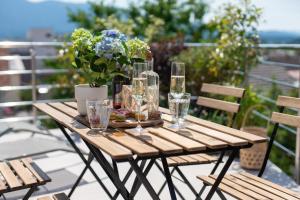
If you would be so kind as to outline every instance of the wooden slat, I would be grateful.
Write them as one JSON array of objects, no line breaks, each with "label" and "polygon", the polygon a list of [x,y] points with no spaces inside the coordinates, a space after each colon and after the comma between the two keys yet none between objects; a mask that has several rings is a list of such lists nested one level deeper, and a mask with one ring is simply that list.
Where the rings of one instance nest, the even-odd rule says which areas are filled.
[{"label": "wooden slat", "polygon": [[300,127],[300,116],[295,116],[287,114],[275,112],[272,113],[271,121],[276,122],[283,124],[288,125],[295,127]]},{"label": "wooden slat", "polygon": [[57,109],[70,116],[77,116],[79,115],[78,111],[73,108],[70,107],[65,105],[65,104],[58,102],[54,103],[49,103],[49,105]]},{"label": "wooden slat", "polygon": [[[235,198],[236,198],[240,200],[255,200],[254,198],[250,197],[247,195],[229,187],[223,183],[222,182],[219,184],[219,188],[226,193],[228,193],[229,194]],[[213,178],[206,176],[197,176],[197,178],[208,184],[213,185],[215,181]]]},{"label": "wooden slat", "polygon": [[189,163],[192,164],[197,163],[197,159],[195,159],[192,157],[188,155],[183,155],[185,156],[179,156],[180,158],[185,160]]},{"label": "wooden slat", "polygon": [[[262,200],[266,200],[271,199],[265,196],[260,195],[259,191],[255,190],[254,191],[249,188],[239,184],[233,180],[235,180],[236,179],[228,177],[227,175],[227,179],[226,176],[222,179],[222,183],[233,189],[245,194],[252,197],[256,199]],[[215,180],[216,180],[216,176],[210,176]]]},{"label": "wooden slat", "polygon": [[[238,137],[233,136],[229,134],[224,133],[207,127],[195,124],[191,124],[187,123],[185,126],[185,128],[190,129],[192,130],[216,139],[219,140],[223,141],[232,146],[239,146],[248,144],[248,141],[240,138]],[[171,120],[171,116],[169,115],[162,115],[162,118],[167,121],[169,121]]]},{"label": "wooden slat", "polygon": [[203,92],[222,95],[228,96],[232,96],[240,98],[243,97],[245,91],[246,90],[242,88],[238,88],[229,86],[223,86],[214,84],[210,84],[204,83],[202,85],[201,92]]},{"label": "wooden slat", "polygon": [[288,189],[281,186],[273,183],[264,179],[258,177],[248,173],[242,172],[241,175],[245,176],[252,179],[267,185],[275,189],[283,192],[290,195],[300,199],[300,194]]},{"label": "wooden slat", "polygon": [[11,166],[15,171],[21,179],[25,184],[26,185],[30,185],[38,182],[37,181],[37,180],[33,175],[28,169],[24,167],[23,163],[19,160],[11,160],[13,161],[9,161],[9,163]]},{"label": "wooden slat", "polygon": [[[192,130],[186,129],[181,129],[177,131],[177,133],[184,136],[195,140],[203,144],[212,149],[224,148],[225,147],[229,145],[227,143],[212,137],[206,135]],[[175,132],[176,130],[170,127],[171,123],[165,121],[163,125],[163,128]]]},{"label": "wooden slat", "polygon": [[159,154],[159,150],[148,145],[144,142],[131,136],[130,136],[123,132],[116,132],[112,134],[110,134],[106,137],[108,137],[120,144],[130,149],[136,154],[141,157],[146,156],[154,156]]},{"label": "wooden slat", "polygon": [[225,179],[227,179],[241,186],[248,188],[248,189],[258,193],[259,194],[270,199],[280,199],[279,197],[269,192],[257,187],[254,185],[248,183],[231,175],[227,175],[226,174]]},{"label": "wooden slat", "polygon": [[21,187],[22,185],[22,184],[18,179],[10,168],[6,163],[2,162],[1,164],[0,162],[0,172],[4,178],[5,178],[6,182],[11,189],[18,187]]},{"label": "wooden slat", "polygon": [[172,158],[167,158],[167,162],[169,166],[177,166],[177,162],[171,159]]},{"label": "wooden slat", "polygon": [[136,131],[132,129],[126,129],[124,131],[132,136],[133,136],[155,147],[161,151],[162,153],[166,154],[179,153],[183,151],[183,148],[175,144],[157,136],[148,132],[149,131],[144,131],[142,135],[136,133]]},{"label": "wooden slat", "polygon": [[204,97],[198,97],[197,103],[198,105],[206,107],[211,108],[228,112],[233,113],[237,113],[239,111],[239,107],[240,105],[236,103],[230,102],[228,102],[220,100]]},{"label": "wooden slat", "polygon": [[44,197],[40,197],[36,200],[53,200],[53,198],[48,196]]},{"label": "wooden slat", "polygon": [[1,181],[1,172],[0,174],[0,194],[3,190],[4,192],[7,188],[4,182],[3,181],[2,179]]},{"label": "wooden slat", "polygon": [[297,98],[285,96],[279,96],[276,103],[279,106],[289,107],[292,108],[296,108],[300,109],[300,98]]},{"label": "wooden slat", "polygon": [[30,171],[35,177],[39,182],[43,182],[44,181],[41,177],[33,168],[30,163],[32,162],[32,160],[27,158],[24,158],[20,160],[23,162],[23,163]]},{"label": "wooden slat", "polygon": [[[277,196],[283,198],[281,199],[292,200],[299,200],[299,198],[294,197],[285,193],[275,189],[272,187],[248,177],[243,175],[243,173],[239,174],[232,174],[233,177],[238,178],[246,182],[259,188],[269,192]],[[248,173],[247,174],[248,176]]]},{"label": "wooden slat", "polygon": [[75,109],[76,111],[77,109],[77,103],[75,102],[65,102],[63,103]]},{"label": "wooden slat", "polygon": [[191,155],[189,156],[193,158],[198,161],[196,162],[198,163],[210,163],[210,161],[204,157],[200,156],[200,154],[193,154],[195,155]]},{"label": "wooden slat", "polygon": [[186,155],[182,156],[170,157],[170,160],[168,160],[168,165],[171,166],[181,166],[186,165],[201,164],[205,164],[213,162],[217,160],[217,159],[213,157],[206,154],[193,154],[191,155]]},{"label": "wooden slat", "polygon": [[243,139],[241,139],[225,133],[211,129],[200,125],[187,125],[186,128],[196,131],[201,133],[215,138],[219,140],[221,140],[227,143],[232,146],[239,146],[248,144],[248,141]]},{"label": "wooden slat", "polygon": [[34,104],[34,106],[45,113],[50,116],[61,124],[65,126],[69,129],[77,133],[85,140],[92,144],[96,147],[99,148],[108,154],[114,159],[123,159],[132,157],[132,154],[130,150],[104,137],[104,136],[100,134],[94,135],[96,134],[90,134],[91,130],[87,127],[77,122],[71,117],[53,108],[46,104],[40,103],[36,104]]},{"label": "wooden slat", "polygon": [[223,132],[228,134],[239,138],[244,139],[254,144],[257,143],[267,142],[266,141],[268,140],[266,138],[249,133],[239,130],[232,128],[219,124],[205,120],[189,115],[187,117],[186,115],[186,120],[209,128]]},{"label": "wooden slat", "polygon": [[213,162],[218,160],[218,158],[214,156],[211,156],[207,154],[198,154],[196,155],[206,159],[210,162]]},{"label": "wooden slat", "polygon": [[190,151],[194,151],[205,150],[206,148],[206,146],[200,143],[185,137],[171,131],[158,127],[160,128],[146,128],[148,131],[158,136],[176,144],[184,148],[185,150]]},{"label": "wooden slat", "polygon": [[176,157],[170,157],[170,159],[174,161],[178,164],[187,164],[188,162],[188,161],[178,156]]}]

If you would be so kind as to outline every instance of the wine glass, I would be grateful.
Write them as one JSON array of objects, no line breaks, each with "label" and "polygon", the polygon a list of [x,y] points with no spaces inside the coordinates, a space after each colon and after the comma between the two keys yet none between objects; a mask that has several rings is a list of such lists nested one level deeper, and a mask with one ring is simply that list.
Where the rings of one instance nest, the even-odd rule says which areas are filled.
[{"label": "wine glass", "polygon": [[176,105],[176,110],[175,108],[176,114],[176,123],[172,126],[175,128],[180,128],[179,119],[179,104],[180,98],[184,95],[185,91],[185,64],[180,62],[173,62],[171,68],[171,77],[170,90],[170,94],[174,97]]},{"label": "wine glass", "polygon": [[141,125],[140,118],[142,113],[141,112],[141,105],[146,95],[147,85],[148,80],[147,79],[147,73],[148,67],[147,63],[139,62],[133,64],[132,83],[132,95],[135,100],[137,104],[138,110],[138,124],[136,128],[135,128],[138,133],[141,133],[143,129]]}]

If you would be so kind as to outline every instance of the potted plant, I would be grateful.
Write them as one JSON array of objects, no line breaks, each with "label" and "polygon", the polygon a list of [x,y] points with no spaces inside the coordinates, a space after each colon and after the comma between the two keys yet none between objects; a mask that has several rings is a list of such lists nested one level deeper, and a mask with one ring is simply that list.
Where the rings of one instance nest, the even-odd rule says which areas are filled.
[{"label": "potted plant", "polygon": [[116,76],[126,76],[125,70],[135,61],[144,61],[152,58],[149,46],[144,42],[136,38],[134,39],[130,39],[124,34],[117,30],[103,30],[100,35],[94,35],[89,31],[80,27],[74,31],[71,38],[74,51],[75,60],[72,64],[78,71],[79,75],[84,77],[88,82],[90,84],[80,84],[75,86],[75,98],[77,102],[78,112],[82,115],[86,115],[86,99],[97,99],[99,100],[108,98],[108,85],[112,84],[112,79]]}]

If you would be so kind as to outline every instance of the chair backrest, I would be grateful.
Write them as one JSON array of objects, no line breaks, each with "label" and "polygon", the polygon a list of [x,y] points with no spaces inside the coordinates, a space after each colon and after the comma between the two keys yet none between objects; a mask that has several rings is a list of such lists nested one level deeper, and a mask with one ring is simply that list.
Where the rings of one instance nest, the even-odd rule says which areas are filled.
[{"label": "chair backrest", "polygon": [[258,175],[260,177],[262,176],[264,172],[270,155],[271,149],[275,139],[278,130],[279,124],[289,125],[290,126],[300,128],[300,116],[296,116],[288,114],[283,113],[285,108],[295,108],[300,109],[300,98],[289,97],[285,96],[279,96],[276,103],[279,109],[279,112],[272,112],[271,120],[274,124],[273,130],[269,140],[268,146],[264,159],[263,164]]},{"label": "chair backrest", "polygon": [[230,126],[234,125],[234,121],[238,112],[240,108],[240,102],[244,95],[246,89],[227,86],[222,86],[220,85],[203,83],[202,85],[201,92],[206,93],[218,95],[235,97],[236,98],[236,102],[231,102],[223,100],[220,100],[212,98],[200,96],[198,97],[197,104],[201,106],[202,107],[204,107],[231,113],[233,114],[231,119],[232,123]]}]

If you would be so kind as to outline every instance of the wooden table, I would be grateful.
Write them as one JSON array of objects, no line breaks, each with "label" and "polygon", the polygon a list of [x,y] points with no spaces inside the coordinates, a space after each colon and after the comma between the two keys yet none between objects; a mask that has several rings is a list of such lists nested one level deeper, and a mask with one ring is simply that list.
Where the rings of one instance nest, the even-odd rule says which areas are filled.
[{"label": "wooden table", "polygon": [[[251,147],[255,143],[266,142],[265,138],[204,120],[191,116],[186,116],[187,124],[186,129],[179,131],[169,128],[171,117],[167,114],[163,114],[162,117],[165,123],[159,127],[148,127],[143,135],[137,135],[132,129],[120,130],[111,130],[104,135],[96,134],[88,127],[87,121],[82,117],[78,115],[76,102],[65,102],[61,103],[42,103],[34,104],[34,106],[54,119],[64,134],[86,165],[85,170],[89,169],[96,176],[94,171],[90,166],[90,162],[95,158],[119,191],[112,196],[101,180],[96,179],[112,200],[115,197],[120,193],[124,199],[132,199],[142,184],[143,184],[153,199],[160,199],[146,177],[154,163],[159,159],[161,160],[168,185],[170,193],[171,199],[176,199],[174,187],[170,174],[166,159],[167,157],[202,153],[206,153],[224,151],[230,151],[229,156],[215,183],[208,193],[206,199],[210,199],[213,195],[232,162],[237,154],[239,149]],[[90,150],[90,156],[87,161],[64,128],[80,135],[83,140]],[[120,162],[128,162],[131,167],[123,180],[119,178],[117,164]],[[137,176],[130,191],[124,186],[133,170]],[[103,153],[104,151],[112,160],[112,166]],[[168,113],[168,110],[161,108],[162,113]],[[83,176],[84,172],[80,175],[80,179]],[[145,163],[149,160],[148,164]]]}]

